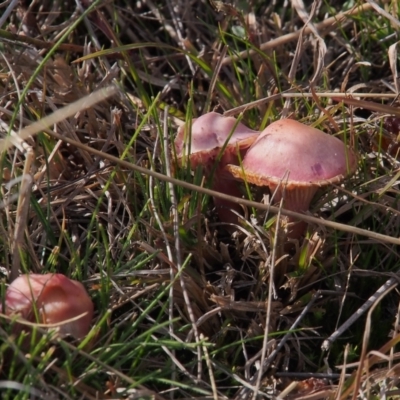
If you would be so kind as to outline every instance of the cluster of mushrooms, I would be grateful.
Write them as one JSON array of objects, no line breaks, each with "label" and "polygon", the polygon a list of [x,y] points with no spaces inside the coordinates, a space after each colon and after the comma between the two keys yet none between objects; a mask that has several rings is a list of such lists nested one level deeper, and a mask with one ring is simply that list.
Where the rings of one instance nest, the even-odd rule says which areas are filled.
[{"label": "cluster of mushrooms", "polygon": [[[250,129],[232,117],[226,117],[214,112],[210,112],[192,121],[190,129],[180,127],[175,142],[175,151],[180,166],[189,160],[191,168],[203,167],[205,175],[209,176],[214,173],[212,189],[232,196],[241,197],[242,193],[237,182],[244,181],[257,186],[266,186],[276,202],[283,200],[284,208],[298,212],[306,212],[312,199],[319,187],[333,183],[337,183],[356,170],[357,159],[353,151],[338,139],[319,130],[290,119],[284,119],[274,122],[261,132]],[[84,338],[90,330],[94,307],[92,301],[81,283],[70,279],[61,274],[27,274],[19,277],[12,282],[7,289],[4,304],[0,311],[11,318],[15,316],[24,320],[58,328],[61,335],[70,335],[76,338]],[[242,212],[238,204],[215,198],[214,203],[221,221],[230,224],[238,222],[237,213]],[[303,222],[290,220],[288,237],[297,238],[302,235],[306,227]],[[22,331],[23,322],[13,324],[15,334]]]},{"label": "cluster of mushrooms", "polygon": [[68,278],[62,274],[32,274],[23,274],[16,279],[8,286],[5,297],[4,308],[0,305],[0,312],[8,316],[12,319],[16,318],[18,319],[13,325],[13,333],[17,334],[21,332],[24,326],[23,321],[19,322],[20,318],[29,322],[42,324],[46,327],[58,328],[60,336],[70,335],[78,339],[84,338],[91,329],[91,322],[93,317],[94,307],[93,303],[83,285],[79,282]]},{"label": "cluster of mushrooms", "polygon": [[[189,160],[192,169],[202,166],[207,177],[214,171],[212,189],[232,196],[241,197],[242,193],[237,182],[242,181],[258,186],[266,187],[276,203],[283,199],[283,207],[288,210],[303,213],[307,211],[312,199],[319,188],[334,183],[338,183],[354,172],[357,166],[356,154],[340,140],[335,137],[291,119],[283,119],[270,124],[261,132],[250,129],[232,117],[226,117],[213,111],[192,121],[190,129],[184,126],[179,128],[175,141],[175,150],[178,161],[181,165]],[[236,213],[241,211],[239,205],[215,198],[214,203],[221,221],[230,224],[237,223],[238,218]],[[306,228],[306,223],[289,218],[288,238],[299,238]]]}]

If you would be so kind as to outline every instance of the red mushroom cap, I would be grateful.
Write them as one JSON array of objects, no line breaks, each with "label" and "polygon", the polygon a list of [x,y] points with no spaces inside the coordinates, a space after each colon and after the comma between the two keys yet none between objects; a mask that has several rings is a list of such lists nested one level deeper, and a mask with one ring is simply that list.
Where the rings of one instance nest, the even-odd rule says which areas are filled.
[{"label": "red mushroom cap", "polygon": [[[83,285],[79,281],[72,280],[61,274],[27,274],[19,277],[13,281],[7,289],[5,298],[6,314],[9,315],[20,314],[24,319],[35,322],[34,302],[39,315],[39,323],[48,324],[60,324],[60,334],[70,334],[77,338],[83,337],[89,332],[94,309],[93,304]],[[62,322],[79,316],[85,313],[86,314],[72,321],[62,324]]]}]

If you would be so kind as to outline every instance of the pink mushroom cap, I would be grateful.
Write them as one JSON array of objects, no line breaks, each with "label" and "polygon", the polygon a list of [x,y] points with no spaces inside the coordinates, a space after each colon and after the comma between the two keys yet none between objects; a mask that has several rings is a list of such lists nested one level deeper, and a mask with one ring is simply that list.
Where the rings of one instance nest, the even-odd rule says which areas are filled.
[{"label": "pink mushroom cap", "polygon": [[345,177],[354,172],[357,166],[357,159],[353,151],[345,145],[342,141],[335,137],[291,119],[282,119],[271,124],[263,131],[248,150],[243,160],[242,166],[228,165],[227,168],[233,176],[259,186],[268,186],[271,191],[275,191],[275,201],[280,201],[283,195],[283,188],[285,188],[284,207],[292,211],[303,212],[307,210],[312,199],[319,187],[342,181]]},{"label": "pink mushroom cap", "polygon": [[[237,164],[237,151],[249,148],[260,133],[251,129],[239,122],[233,117],[226,117],[215,112],[210,112],[192,120],[191,133],[191,138],[187,132],[184,125],[179,128],[175,141],[175,147],[179,161],[184,157],[190,158],[192,168],[202,165],[206,168],[211,165],[228,140],[228,142],[221,160],[222,164],[232,163]],[[190,155],[185,148],[190,142]]]},{"label": "pink mushroom cap", "polygon": [[[268,126],[259,136],[247,152],[242,164],[248,181],[258,185],[274,183],[278,184],[288,172],[288,187],[301,186],[321,186],[340,181],[347,175],[355,170],[357,161],[354,153],[335,137],[291,119],[284,119],[275,122]],[[235,174],[241,176],[240,169],[230,168]]]},{"label": "pink mushroom cap", "polygon": [[[72,280],[61,274],[27,274],[19,277],[13,281],[7,289],[5,299],[5,314],[10,315],[20,314],[25,319],[29,321],[52,325],[59,325],[60,332],[63,336],[69,334],[77,338],[82,338],[89,332],[94,310],[93,304],[83,285],[79,281]],[[37,309],[39,320],[35,320],[34,306]],[[63,322],[71,319],[75,320],[64,323]]]}]

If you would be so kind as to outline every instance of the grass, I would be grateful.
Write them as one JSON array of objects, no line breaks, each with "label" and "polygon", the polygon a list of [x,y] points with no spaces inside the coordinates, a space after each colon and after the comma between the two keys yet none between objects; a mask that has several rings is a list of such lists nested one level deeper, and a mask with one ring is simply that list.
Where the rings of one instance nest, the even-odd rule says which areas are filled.
[{"label": "grass", "polygon": [[[0,185],[0,231],[1,299],[11,279],[21,273],[59,272],[84,283],[96,307],[92,330],[84,340],[66,339],[38,324],[29,324],[19,336],[12,332],[13,321],[2,315],[0,327],[0,392],[3,399],[168,399],[246,399],[257,398],[304,399],[399,399],[398,360],[399,322],[397,278],[399,259],[398,127],[388,116],[398,117],[396,72],[399,12],[394,1],[374,7],[360,2],[323,2],[303,9],[296,2],[285,8],[283,2],[149,1],[100,1],[76,3],[6,4],[1,28],[0,67],[2,147]],[[250,210],[231,233],[218,219],[208,188],[209,175],[178,166],[172,144],[178,127],[211,110],[237,117],[251,129],[261,129],[284,116],[294,118],[341,138],[358,152],[358,171],[343,184],[319,191],[306,218],[309,223],[307,234],[290,247],[281,222],[286,210],[268,209],[252,186],[243,187],[243,203]],[[370,307],[332,342],[328,350],[320,349],[326,339],[372,297]],[[311,13],[317,31],[303,25]],[[337,101],[345,93],[352,94],[355,100]],[[118,88],[114,92],[96,91],[111,86]],[[87,108],[78,100],[93,102]]]}]

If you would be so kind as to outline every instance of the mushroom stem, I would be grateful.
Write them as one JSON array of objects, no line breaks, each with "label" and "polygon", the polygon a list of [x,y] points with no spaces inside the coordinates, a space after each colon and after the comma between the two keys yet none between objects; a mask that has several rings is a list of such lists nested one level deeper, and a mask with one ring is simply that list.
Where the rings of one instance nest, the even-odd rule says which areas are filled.
[{"label": "mushroom stem", "polygon": [[[221,222],[229,224],[238,224],[238,217],[235,213],[243,214],[243,211],[239,204],[231,202],[231,201],[215,197],[214,196],[213,200],[219,219]],[[212,186],[212,189],[218,192],[222,193],[236,197],[241,197],[242,194],[237,184],[234,180],[225,178],[223,179],[215,179]],[[232,229],[225,228],[230,231]]]},{"label": "mushroom stem", "polygon": [[[317,187],[310,186],[307,190],[301,189],[287,189],[282,181],[281,185],[270,184],[270,190],[274,195],[273,199],[274,203],[279,203],[283,197],[283,208],[300,213],[304,213],[308,210],[312,200],[318,189]],[[297,239],[304,233],[307,227],[307,223],[292,217],[284,217],[286,222],[290,224],[287,230],[287,237],[290,239]]]}]

